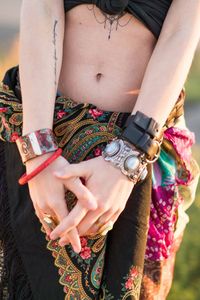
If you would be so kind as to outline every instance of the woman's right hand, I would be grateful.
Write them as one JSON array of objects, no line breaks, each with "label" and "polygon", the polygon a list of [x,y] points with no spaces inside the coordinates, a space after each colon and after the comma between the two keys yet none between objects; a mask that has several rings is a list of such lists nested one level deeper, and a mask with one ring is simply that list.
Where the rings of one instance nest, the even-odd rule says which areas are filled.
[{"label": "woman's right hand", "polygon": [[[68,215],[68,211],[65,196],[66,189],[72,191],[76,196],[83,209],[83,213],[86,210],[95,210],[97,206],[96,201],[94,197],[88,189],[86,188],[78,177],[67,180],[64,185],[59,179],[55,177],[54,172],[61,170],[69,164],[64,157],[60,156],[51,164],[45,169],[32,179],[28,183],[29,187],[30,197],[31,197],[36,214],[43,226],[48,236],[51,232],[48,226],[44,223],[43,219],[45,214],[48,214],[57,219],[59,223]],[[28,174],[32,171],[39,165],[47,159],[53,153],[48,153],[28,161],[26,164],[26,169]],[[76,228],[68,232],[68,238],[75,252],[80,252],[81,248],[80,239]]]}]

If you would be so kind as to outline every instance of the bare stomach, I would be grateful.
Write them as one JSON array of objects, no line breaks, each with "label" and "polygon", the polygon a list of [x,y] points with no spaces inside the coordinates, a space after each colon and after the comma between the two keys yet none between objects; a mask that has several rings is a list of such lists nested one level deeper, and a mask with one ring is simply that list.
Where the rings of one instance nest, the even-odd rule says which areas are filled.
[{"label": "bare stomach", "polygon": [[108,39],[109,27],[105,28],[103,23],[104,17],[98,8],[94,6],[95,14],[91,9],[92,5],[79,5],[66,13],[65,35],[64,39],[63,58],[58,88],[62,95],[68,96],[78,102],[83,102],[92,103],[103,110],[122,111],[131,112],[137,99],[138,94],[145,71],[155,45],[156,41],[152,33],[134,17],[127,13],[119,20],[120,25],[116,31],[114,24],[110,39]]}]

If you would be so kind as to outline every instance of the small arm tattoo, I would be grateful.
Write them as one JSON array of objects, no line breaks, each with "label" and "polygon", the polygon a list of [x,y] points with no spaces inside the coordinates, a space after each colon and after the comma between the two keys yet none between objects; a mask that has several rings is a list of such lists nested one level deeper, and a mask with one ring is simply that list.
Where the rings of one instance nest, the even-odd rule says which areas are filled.
[{"label": "small arm tattoo", "polygon": [[58,20],[55,20],[53,30],[53,37],[54,53],[54,80],[55,88],[57,88],[57,59],[58,61],[57,54],[57,49],[56,45],[57,47],[56,42],[57,42],[56,38],[57,36],[56,29],[58,22]]}]

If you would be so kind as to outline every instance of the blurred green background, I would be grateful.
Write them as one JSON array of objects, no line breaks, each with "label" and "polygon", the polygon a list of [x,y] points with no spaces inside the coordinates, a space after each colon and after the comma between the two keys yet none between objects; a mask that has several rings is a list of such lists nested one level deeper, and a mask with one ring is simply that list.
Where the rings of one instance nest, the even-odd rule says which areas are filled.
[{"label": "blurred green background", "polygon": [[[187,212],[190,218],[190,221],[186,228],[182,244],[177,256],[176,260],[174,280],[170,294],[167,300],[200,300],[200,185],[198,185],[196,197],[195,201],[191,207],[189,208]],[[196,140],[196,144],[193,148],[193,154],[200,166],[200,135],[199,131],[200,123],[200,47],[198,47],[193,62],[186,84],[187,97],[185,107],[186,123],[191,130],[195,132]]]},{"label": "blurred green background", "polygon": [[[183,242],[177,256],[176,262],[175,273],[173,284],[168,300],[200,300],[200,220],[200,188],[198,188],[196,199],[194,203],[188,211],[190,222],[186,229]],[[17,38],[19,23],[20,6],[21,0],[0,0],[0,79],[1,79],[5,70],[11,66],[15,65],[18,60],[18,43]],[[200,114],[200,47],[198,47],[188,78],[186,85],[187,97],[185,107],[186,123],[191,130],[195,132],[197,142],[193,150],[195,157],[200,165],[200,137],[199,130],[200,124],[199,120]],[[163,299],[155,299],[159,300]]]}]

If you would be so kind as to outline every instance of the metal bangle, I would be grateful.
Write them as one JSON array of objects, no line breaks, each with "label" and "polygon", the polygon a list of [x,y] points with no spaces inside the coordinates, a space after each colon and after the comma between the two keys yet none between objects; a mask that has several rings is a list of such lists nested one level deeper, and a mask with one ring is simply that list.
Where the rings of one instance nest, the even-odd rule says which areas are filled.
[{"label": "metal bangle", "polygon": [[135,185],[140,179],[142,180],[146,177],[147,173],[147,162],[145,158],[145,155],[135,149],[127,142],[121,139],[116,138],[110,142],[106,147],[102,153],[103,158],[107,161],[113,164],[115,167],[120,169],[123,174],[127,176],[129,180],[131,180]]}]

